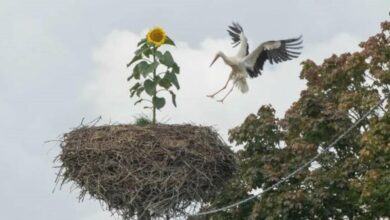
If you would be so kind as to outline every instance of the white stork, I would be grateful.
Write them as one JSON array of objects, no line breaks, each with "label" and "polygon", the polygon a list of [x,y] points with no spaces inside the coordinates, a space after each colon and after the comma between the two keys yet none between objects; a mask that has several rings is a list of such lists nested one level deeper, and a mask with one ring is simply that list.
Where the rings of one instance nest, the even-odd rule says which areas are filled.
[{"label": "white stork", "polygon": [[223,52],[219,51],[210,65],[210,68],[218,58],[221,57],[225,63],[232,68],[231,72],[227,81],[223,88],[207,97],[213,98],[217,94],[226,88],[230,80],[234,81],[232,87],[226,95],[221,99],[217,101],[223,102],[232,91],[235,85],[239,88],[242,93],[246,93],[248,90],[248,85],[245,78],[249,77],[254,78],[261,74],[265,61],[268,60],[271,64],[286,61],[299,57],[300,52],[296,50],[303,48],[300,46],[302,42],[301,37],[275,41],[268,41],[261,44],[249,54],[249,47],[246,36],[244,34],[242,27],[237,23],[233,23],[233,25],[227,30],[233,41],[233,48],[240,44],[240,48],[236,56],[230,57],[226,56]]}]

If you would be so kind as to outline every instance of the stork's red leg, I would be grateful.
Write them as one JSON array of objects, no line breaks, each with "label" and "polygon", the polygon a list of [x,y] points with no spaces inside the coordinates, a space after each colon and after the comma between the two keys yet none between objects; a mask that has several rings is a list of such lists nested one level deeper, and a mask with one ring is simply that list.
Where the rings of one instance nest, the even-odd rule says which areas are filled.
[{"label": "stork's red leg", "polygon": [[207,95],[207,97],[214,98],[215,94],[216,96],[217,94],[225,89],[226,89],[227,86],[231,78],[231,75],[230,75],[223,88],[214,93],[210,95]]},{"label": "stork's red leg", "polygon": [[223,102],[227,97],[233,90],[235,85],[235,84],[234,82],[230,90],[229,91],[222,99],[218,100],[218,102],[224,103]]}]

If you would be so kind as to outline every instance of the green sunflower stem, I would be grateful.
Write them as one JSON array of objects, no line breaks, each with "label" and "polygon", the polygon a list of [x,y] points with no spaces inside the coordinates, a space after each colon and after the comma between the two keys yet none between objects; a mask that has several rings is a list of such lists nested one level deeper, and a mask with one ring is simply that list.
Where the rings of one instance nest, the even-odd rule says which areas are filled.
[{"label": "green sunflower stem", "polygon": [[[153,106],[152,109],[153,114],[152,117],[152,124],[156,124],[156,106],[153,101],[152,106]],[[157,47],[153,46],[153,62],[157,61],[156,60],[156,53]],[[156,68],[153,72],[153,82],[155,82],[157,74],[156,73]],[[154,100],[156,97],[157,92],[156,89],[155,89],[152,100]]]}]

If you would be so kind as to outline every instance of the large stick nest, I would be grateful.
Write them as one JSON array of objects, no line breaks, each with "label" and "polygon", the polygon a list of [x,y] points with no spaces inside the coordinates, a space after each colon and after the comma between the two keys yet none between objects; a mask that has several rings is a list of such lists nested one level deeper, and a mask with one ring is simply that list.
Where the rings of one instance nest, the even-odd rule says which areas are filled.
[{"label": "large stick nest", "polygon": [[215,194],[232,175],[236,166],[233,152],[223,142],[212,128],[189,125],[164,125],[160,124],[143,126],[131,125],[112,125],[88,127],[84,126],[65,134],[61,145],[62,151],[58,157],[61,164],[58,181],[67,182],[72,181],[80,191],[80,200],[87,194],[105,203],[110,211],[120,214],[125,219],[129,219],[134,216],[169,217],[180,215],[188,211],[195,204],[200,204]]}]

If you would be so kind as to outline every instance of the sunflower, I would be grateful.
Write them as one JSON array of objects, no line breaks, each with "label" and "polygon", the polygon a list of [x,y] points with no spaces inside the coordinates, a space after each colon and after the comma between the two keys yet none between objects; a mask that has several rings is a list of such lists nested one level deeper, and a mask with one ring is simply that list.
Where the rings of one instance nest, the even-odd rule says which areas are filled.
[{"label": "sunflower", "polygon": [[147,42],[154,44],[157,48],[158,47],[165,43],[165,42],[167,38],[165,31],[160,27],[156,27],[152,29],[147,33]]}]

